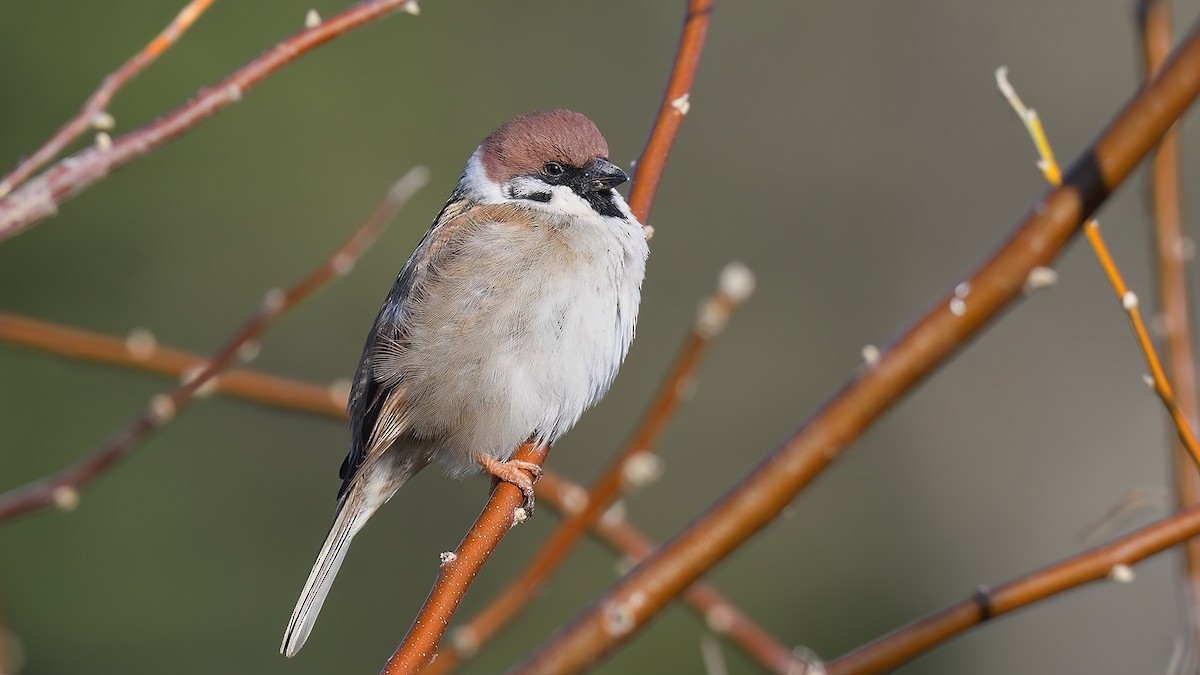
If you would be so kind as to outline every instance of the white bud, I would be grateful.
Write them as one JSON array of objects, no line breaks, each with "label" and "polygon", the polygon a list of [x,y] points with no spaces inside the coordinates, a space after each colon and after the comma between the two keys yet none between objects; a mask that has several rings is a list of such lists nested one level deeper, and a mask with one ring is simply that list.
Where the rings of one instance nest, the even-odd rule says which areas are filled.
[{"label": "white bud", "polygon": [[1029,273],[1026,282],[1025,287],[1026,293],[1036,290],[1048,287],[1054,285],[1058,279],[1058,273],[1052,268],[1043,266],[1039,266],[1032,269]]},{"label": "white bud", "polygon": [[878,364],[881,359],[881,352],[879,348],[874,345],[868,344],[862,348],[862,357],[866,366],[874,366]]},{"label": "white bud", "polygon": [[662,476],[664,469],[664,463],[660,456],[649,452],[638,452],[627,458],[622,465],[622,474],[625,484],[632,488],[639,488],[644,487],[656,481]]},{"label": "white bud", "polygon": [[276,313],[282,310],[286,304],[287,298],[286,292],[279,288],[272,288],[265,293],[263,301],[263,309],[271,313]]},{"label": "white bud", "polygon": [[513,527],[524,522],[529,518],[529,515],[525,508],[519,507],[514,509],[513,520]]},{"label": "white bud", "polygon": [[961,298],[955,297],[949,302],[949,311],[956,316],[963,316],[966,311],[966,304]]},{"label": "white bud", "polygon": [[451,640],[453,647],[458,654],[465,658],[469,658],[473,656],[478,652],[479,646],[479,641],[476,632],[466,627],[460,627],[455,630],[452,635]]},{"label": "white bud", "polygon": [[62,511],[66,512],[73,511],[78,505],[80,501],[80,497],[78,492],[74,487],[65,485],[54,488],[52,497],[55,507]]},{"label": "white bud", "polygon": [[563,511],[569,515],[575,515],[582,512],[586,508],[589,501],[589,496],[587,491],[574,483],[565,487],[562,492],[561,497]]},{"label": "white bud", "polygon": [[1122,296],[1121,300],[1123,308],[1127,311],[1131,311],[1135,309],[1139,306],[1139,300],[1136,294],[1132,291],[1128,291]]},{"label": "white bud", "polygon": [[719,292],[727,297],[734,303],[742,303],[753,293],[756,283],[755,275],[745,264],[735,261],[727,264],[721,271],[718,283]]},{"label": "white bud", "polygon": [[305,17],[304,26],[309,29],[315,28],[321,24],[322,20],[320,15],[316,9],[309,9]]},{"label": "white bud", "polygon": [[115,124],[115,119],[111,114],[105,111],[99,111],[93,117],[91,123],[92,127],[98,130],[108,131],[114,128]]},{"label": "white bud", "polygon": [[141,328],[136,328],[127,335],[125,345],[126,349],[133,358],[140,360],[144,360],[150,358],[157,348],[157,344],[155,336],[148,330]]},{"label": "white bud", "polygon": [[1132,568],[1126,564],[1118,564],[1113,566],[1110,571],[1109,578],[1118,583],[1130,583],[1135,580],[1135,574]]},{"label": "white bud", "polygon": [[154,426],[160,426],[169,422],[175,415],[177,411],[176,405],[174,401],[169,395],[163,394],[158,394],[152,398],[148,409],[150,421]]},{"label": "white bud", "polygon": [[687,115],[690,110],[690,95],[687,93],[684,94],[674,99],[670,103],[671,107],[677,111],[681,115]]},{"label": "white bud", "polygon": [[237,354],[238,359],[244,363],[252,361],[258,356],[261,350],[261,343],[254,339],[245,341],[238,349]]}]

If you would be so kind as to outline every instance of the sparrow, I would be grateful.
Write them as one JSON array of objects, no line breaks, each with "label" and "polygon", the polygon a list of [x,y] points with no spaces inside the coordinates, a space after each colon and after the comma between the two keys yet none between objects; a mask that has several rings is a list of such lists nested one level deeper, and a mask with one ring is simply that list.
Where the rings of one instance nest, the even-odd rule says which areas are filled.
[{"label": "sparrow", "polygon": [[352,540],[372,515],[418,472],[435,461],[456,477],[482,471],[522,489],[526,509],[533,507],[533,476],[540,476],[540,466],[511,460],[515,451],[525,440],[551,445],[607,392],[633,340],[648,249],[644,229],[615,188],[629,179],[608,157],[608,144],[594,123],[584,115],[564,109],[549,109],[516,116],[487,136],[470,157],[455,190],[397,276],[367,337],[348,399],[350,450],[341,467],[335,518],[289,621],[280,649],[292,658],[305,642]]}]

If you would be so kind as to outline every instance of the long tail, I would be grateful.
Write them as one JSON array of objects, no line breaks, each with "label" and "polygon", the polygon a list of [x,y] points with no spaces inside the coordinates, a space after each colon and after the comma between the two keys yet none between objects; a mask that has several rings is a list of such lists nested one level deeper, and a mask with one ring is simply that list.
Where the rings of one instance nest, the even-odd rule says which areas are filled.
[{"label": "long tail", "polygon": [[344,560],[351,540],[383,502],[372,504],[363,504],[361,499],[353,499],[354,495],[348,495],[339,506],[335,519],[293,611],[282,641],[280,652],[289,658],[298,653],[308,637],[340,567]]}]

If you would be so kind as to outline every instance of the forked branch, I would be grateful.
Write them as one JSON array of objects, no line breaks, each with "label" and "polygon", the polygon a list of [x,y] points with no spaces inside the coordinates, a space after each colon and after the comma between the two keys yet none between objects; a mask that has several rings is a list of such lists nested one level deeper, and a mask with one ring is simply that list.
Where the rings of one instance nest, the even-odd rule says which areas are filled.
[{"label": "forked branch", "polygon": [[105,78],[101,85],[88,99],[78,114],[67,122],[56,134],[0,181],[0,198],[4,197],[36,171],[55,158],[70,143],[91,128],[105,130],[111,126],[112,118],[105,112],[108,104],[117,91],[177,41],[211,4],[213,0],[191,0],[162,32],[119,68]]},{"label": "forked branch", "polygon": [[248,91],[305,53],[339,36],[400,9],[416,14],[418,5],[415,0],[363,0],[357,4],[314,26],[305,29],[280,42],[212,87],[199,91],[192,99],[175,110],[147,125],[104,144],[97,144],[62,160],[0,199],[0,241],[10,238],[57,212],[60,204],[98,181],[113,170],[184,134],[206,119],[239,100]]}]

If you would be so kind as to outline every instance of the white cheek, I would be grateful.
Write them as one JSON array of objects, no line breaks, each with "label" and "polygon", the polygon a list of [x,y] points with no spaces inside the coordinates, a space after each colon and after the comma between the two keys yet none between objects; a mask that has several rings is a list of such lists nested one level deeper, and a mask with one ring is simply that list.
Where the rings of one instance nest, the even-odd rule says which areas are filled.
[{"label": "white cheek", "polygon": [[559,214],[583,218],[596,217],[596,212],[589,203],[567,186],[548,186],[552,198],[547,202],[530,202],[534,208],[541,208]]}]

